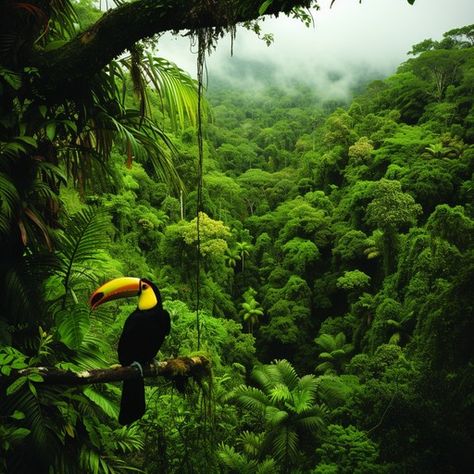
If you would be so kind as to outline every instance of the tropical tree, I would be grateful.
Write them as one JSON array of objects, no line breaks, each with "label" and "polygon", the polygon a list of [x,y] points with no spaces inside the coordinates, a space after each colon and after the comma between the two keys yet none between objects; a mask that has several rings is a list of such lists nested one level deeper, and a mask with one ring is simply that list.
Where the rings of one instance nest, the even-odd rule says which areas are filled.
[{"label": "tropical tree", "polygon": [[253,248],[252,244],[248,242],[242,241],[244,242],[238,242],[236,245],[236,249],[240,256],[241,263],[241,267],[242,273],[245,269],[245,258],[249,256],[250,252]]},{"label": "tropical tree", "polygon": [[241,306],[242,308],[241,312],[244,322],[247,323],[248,329],[251,334],[253,334],[254,327],[259,323],[259,320],[264,313],[263,309],[260,304],[255,298],[256,292],[253,288],[249,288],[244,294],[244,301]]},{"label": "tropical tree", "polygon": [[374,199],[369,204],[367,208],[366,219],[369,224],[383,231],[383,253],[385,274],[388,275],[392,273],[394,269],[398,236],[398,232],[400,228],[412,226],[416,223],[417,217],[421,213],[422,209],[420,205],[416,203],[412,196],[402,191],[400,182],[385,179],[381,179],[376,186]]},{"label": "tropical tree", "polygon": [[315,339],[316,344],[322,349],[318,357],[322,362],[316,366],[316,371],[326,373],[342,373],[346,364],[350,358],[350,356],[354,349],[353,345],[349,343],[346,343],[346,335],[342,332],[340,332],[334,336],[330,334],[322,334]]},{"label": "tropical tree", "polygon": [[359,270],[354,270],[350,271],[345,271],[343,276],[339,277],[336,282],[336,286],[345,290],[348,292],[348,298],[349,302],[353,303],[357,298],[369,285],[371,280],[370,276]]},{"label": "tropical tree", "polygon": [[241,258],[239,253],[237,249],[229,248],[227,248],[224,255],[225,262],[228,267],[233,268],[237,265],[237,263]]},{"label": "tropical tree", "polygon": [[325,426],[325,409],[319,398],[320,386],[317,378],[312,375],[306,375],[300,378],[290,363],[285,360],[279,360],[271,364],[257,367],[252,371],[252,377],[257,383],[259,388],[243,385],[234,390],[231,395],[231,399],[245,409],[259,415],[263,418],[265,430],[261,448],[260,456],[270,455],[280,464],[282,472],[291,472],[292,467],[298,466],[299,454],[304,442],[320,434]]}]

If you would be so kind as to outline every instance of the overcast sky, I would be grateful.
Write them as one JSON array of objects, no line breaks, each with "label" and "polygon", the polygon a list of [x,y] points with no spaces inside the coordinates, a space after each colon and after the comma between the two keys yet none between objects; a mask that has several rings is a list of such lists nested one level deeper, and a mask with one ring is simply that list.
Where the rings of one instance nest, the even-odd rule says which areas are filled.
[{"label": "overcast sky", "polygon": [[[329,8],[330,0],[320,0],[321,9],[313,13],[315,26],[308,28],[298,21],[281,16],[277,19],[267,19],[262,25],[264,32],[274,33],[274,43],[269,48],[251,32],[239,28],[234,45],[234,56],[230,54],[230,37],[221,39],[216,51],[206,60],[209,78],[232,74],[237,81],[235,64],[240,60],[249,60],[274,65],[280,78],[298,78],[314,81],[324,87],[331,88],[331,84],[326,81],[328,70],[343,75],[340,86],[350,82],[350,71],[368,69],[377,71],[387,75],[394,71],[397,66],[407,58],[406,54],[413,45],[427,38],[441,39],[443,33],[451,29],[474,23],[474,0],[416,0],[412,7],[406,0],[363,0],[360,5],[358,0],[336,0],[333,9]],[[195,77],[196,55],[190,50],[189,39],[166,36],[159,41],[159,55],[171,60]]]}]

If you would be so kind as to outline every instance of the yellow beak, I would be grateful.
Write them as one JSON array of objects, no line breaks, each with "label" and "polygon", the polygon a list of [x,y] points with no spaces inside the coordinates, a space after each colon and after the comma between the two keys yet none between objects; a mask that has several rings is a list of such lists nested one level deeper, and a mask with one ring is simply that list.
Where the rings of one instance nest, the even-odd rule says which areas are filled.
[{"label": "yellow beak", "polygon": [[133,296],[137,296],[139,293],[141,279],[132,277],[121,277],[112,280],[104,284],[94,291],[90,298],[89,302],[93,310],[103,303],[116,299]]}]

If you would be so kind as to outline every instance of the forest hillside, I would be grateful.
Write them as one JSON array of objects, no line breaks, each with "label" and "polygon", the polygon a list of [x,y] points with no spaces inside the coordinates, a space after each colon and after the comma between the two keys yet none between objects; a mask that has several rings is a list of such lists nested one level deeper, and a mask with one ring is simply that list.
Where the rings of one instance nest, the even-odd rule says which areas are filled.
[{"label": "forest hillside", "polygon": [[[174,64],[138,47],[108,65],[89,90],[67,99],[23,95],[25,85],[39,74],[33,69],[20,73],[0,55],[0,300],[0,473],[114,473],[130,471],[152,473],[311,473],[315,474],[468,473],[474,461],[474,288],[474,25],[448,31],[440,41],[428,40],[413,46],[408,59],[389,77],[361,84],[347,103],[327,99],[323,92],[302,83],[289,88],[267,84],[254,91],[212,80],[202,99],[203,124],[196,109],[198,84]],[[92,384],[79,387],[47,383],[35,368],[45,366],[78,372],[117,364],[117,346],[126,319],[138,304],[132,297],[90,311],[89,296],[104,281],[123,276],[144,278],[158,285],[172,327],[156,358],[202,355],[211,360],[213,377],[195,381],[146,378],[146,414],[131,425],[119,426],[121,383]],[[56,42],[73,25],[59,21],[72,13],[56,11],[56,28],[37,41]],[[76,21],[86,27],[101,15],[86,1],[75,7]]]}]

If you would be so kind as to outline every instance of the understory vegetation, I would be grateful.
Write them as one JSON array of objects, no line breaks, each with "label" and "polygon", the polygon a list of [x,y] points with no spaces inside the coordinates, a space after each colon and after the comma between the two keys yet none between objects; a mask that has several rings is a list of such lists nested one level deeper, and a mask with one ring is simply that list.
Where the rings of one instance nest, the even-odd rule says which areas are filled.
[{"label": "understory vegetation", "polygon": [[[130,471],[152,473],[310,473],[314,474],[467,473],[473,464],[474,428],[474,30],[472,25],[447,32],[441,41],[427,40],[413,47],[409,57],[392,76],[369,83],[347,103],[337,103],[307,85],[264,86],[257,92],[212,79],[205,93],[202,200],[198,192],[197,83],[171,62],[156,57],[146,42],[107,65],[87,91],[62,101],[24,95],[25,84],[36,81],[35,68],[18,71],[4,57],[8,42],[0,35],[0,306],[0,472],[111,473]],[[77,371],[116,364],[116,346],[125,320],[137,305],[133,298],[90,312],[87,299],[100,282],[123,275],[147,278],[158,284],[173,326],[156,359],[203,354],[212,361],[213,377],[199,385],[190,381],[183,394],[168,380],[146,379],[147,414],[127,428],[117,424],[121,384],[108,383],[77,387],[44,384],[40,373],[13,378],[18,368],[50,366]],[[75,27],[91,25],[101,14],[84,1],[70,11],[55,2],[50,30],[36,41],[42,48],[73,36]],[[199,237],[196,224],[200,199]],[[42,15],[30,8],[35,21]]]}]

